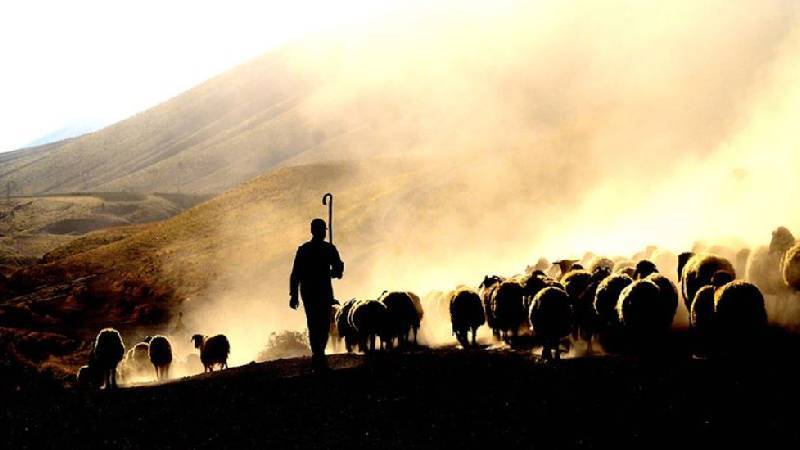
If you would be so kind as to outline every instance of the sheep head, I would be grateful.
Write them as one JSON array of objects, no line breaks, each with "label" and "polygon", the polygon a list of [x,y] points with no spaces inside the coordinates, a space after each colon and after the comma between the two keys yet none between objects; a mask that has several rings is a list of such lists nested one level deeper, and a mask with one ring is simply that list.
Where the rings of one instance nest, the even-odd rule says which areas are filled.
[{"label": "sheep head", "polygon": [[203,344],[206,338],[202,335],[196,334],[192,336],[190,340],[194,343],[194,347],[200,349]]},{"label": "sheep head", "polygon": [[677,269],[678,275],[678,280],[681,281],[683,276],[682,272],[685,265],[686,265],[690,258],[694,256],[694,252],[684,252],[678,255],[678,265]]}]

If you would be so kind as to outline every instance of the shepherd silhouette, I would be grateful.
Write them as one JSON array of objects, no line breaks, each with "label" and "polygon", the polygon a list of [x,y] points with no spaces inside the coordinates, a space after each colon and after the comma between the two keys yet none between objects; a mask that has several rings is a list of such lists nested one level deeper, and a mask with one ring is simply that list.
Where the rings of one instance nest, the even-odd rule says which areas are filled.
[{"label": "shepherd silhouette", "polygon": [[327,368],[325,352],[330,326],[330,313],[332,305],[335,304],[331,278],[342,278],[344,270],[344,265],[335,246],[331,243],[325,241],[327,230],[326,222],[322,219],[316,218],[311,223],[311,240],[298,247],[290,279],[290,308],[297,309],[299,305],[298,298],[298,288],[301,295],[307,320],[309,339],[312,355],[312,366],[316,371]]}]

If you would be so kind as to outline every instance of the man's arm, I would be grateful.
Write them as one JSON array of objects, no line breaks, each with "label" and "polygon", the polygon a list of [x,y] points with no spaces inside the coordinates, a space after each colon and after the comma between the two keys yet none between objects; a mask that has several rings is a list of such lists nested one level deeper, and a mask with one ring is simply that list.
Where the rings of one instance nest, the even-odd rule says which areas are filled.
[{"label": "man's arm", "polygon": [[337,278],[341,279],[343,276],[344,268],[344,264],[340,257],[339,253],[335,246],[331,245],[332,253],[331,271],[331,275],[333,278]]},{"label": "man's arm", "polygon": [[298,289],[300,282],[300,274],[302,270],[302,263],[301,250],[302,249],[298,248],[295,257],[292,270],[290,277],[290,301],[289,305],[291,309],[296,309],[298,305]]}]

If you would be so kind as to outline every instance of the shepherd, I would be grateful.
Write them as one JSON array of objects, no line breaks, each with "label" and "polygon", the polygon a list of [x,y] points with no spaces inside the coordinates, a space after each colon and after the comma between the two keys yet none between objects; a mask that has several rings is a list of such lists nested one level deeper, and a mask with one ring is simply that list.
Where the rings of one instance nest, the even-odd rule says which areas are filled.
[{"label": "shepherd", "polygon": [[[298,288],[301,295],[307,320],[309,339],[312,355],[312,368],[316,371],[324,371],[327,367],[325,352],[330,326],[330,313],[332,305],[335,304],[331,279],[343,277],[344,265],[335,246],[330,242],[326,242],[327,224],[323,219],[317,218],[311,221],[311,240],[298,247],[290,279],[290,308],[297,309],[299,305],[298,296]],[[328,194],[322,199],[325,204],[325,197],[330,197],[331,201],[327,203],[330,209],[329,221],[332,217],[332,196]]]}]

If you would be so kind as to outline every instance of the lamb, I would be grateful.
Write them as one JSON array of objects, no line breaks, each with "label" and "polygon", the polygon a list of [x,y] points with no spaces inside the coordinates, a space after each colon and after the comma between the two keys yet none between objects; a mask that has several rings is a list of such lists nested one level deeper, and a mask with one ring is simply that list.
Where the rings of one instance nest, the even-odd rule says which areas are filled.
[{"label": "lamb", "polygon": [[77,372],[76,379],[78,388],[85,389],[92,389],[100,387],[102,380],[100,371],[94,369],[88,365],[83,365]]},{"label": "lamb", "polygon": [[782,263],[782,274],[783,280],[786,286],[795,290],[800,290],[800,242],[791,247],[784,255]]},{"label": "lamb", "polygon": [[204,372],[214,372],[214,365],[219,365],[221,369],[228,369],[227,359],[230,353],[230,344],[226,336],[221,334],[210,337],[204,335],[196,334],[190,339],[194,342],[194,347],[200,351],[200,359],[204,368]]},{"label": "lamb", "polygon": [[594,309],[597,315],[600,328],[607,329],[616,326],[619,322],[619,316],[616,308],[621,292],[633,282],[632,278],[626,274],[614,273],[604,279],[598,286],[594,300]]},{"label": "lamb", "polygon": [[478,328],[485,323],[485,316],[481,299],[477,292],[469,289],[460,289],[453,294],[451,299],[449,308],[453,333],[460,344],[465,348],[469,346],[470,342],[468,336],[470,330],[472,333],[471,345],[476,346],[476,337]]},{"label": "lamb", "polygon": [[691,311],[691,303],[694,298],[695,293],[703,286],[711,284],[711,279],[714,274],[719,271],[727,272],[735,279],[736,273],[732,264],[726,259],[716,255],[703,253],[698,254],[694,254],[690,252],[686,252],[679,255],[678,268],[678,279],[681,284],[681,291],[687,311]]},{"label": "lamb", "polygon": [[494,318],[495,335],[500,335],[504,340],[508,340],[510,336],[517,336],[519,329],[526,323],[526,312],[524,308],[524,292],[523,287],[519,282],[507,280],[502,282],[495,291],[491,299],[491,311]]},{"label": "lamb", "polygon": [[537,335],[542,337],[544,346],[542,352],[542,359],[549,360],[553,359],[552,351],[555,350],[555,360],[560,359],[560,352],[559,341],[571,332],[572,313],[568,294],[562,289],[548,286],[536,295],[531,303],[528,316],[531,327]]},{"label": "lamb", "polygon": [[349,313],[349,324],[356,332],[360,349],[365,352],[370,352],[376,349],[375,344],[376,338],[380,337],[382,346],[391,346],[391,334],[388,324],[388,310],[384,304],[376,300],[358,300]]},{"label": "lamb", "polygon": [[388,331],[392,337],[392,339],[397,338],[399,347],[407,345],[409,333],[413,332],[415,344],[417,332],[420,326],[422,313],[421,306],[419,303],[419,298],[408,292],[390,292],[383,295],[379,300],[386,307],[387,313],[387,323]]},{"label": "lamb", "polygon": [[357,331],[350,325],[349,316],[352,309],[358,301],[354,298],[347,301],[338,309],[335,316],[335,320],[337,331],[337,335],[344,340],[345,346],[348,353],[352,353],[357,343]]},{"label": "lamb", "polygon": [[92,370],[98,370],[101,381],[100,384],[107,389],[117,388],[117,384],[116,373],[118,364],[122,359],[125,353],[125,347],[122,338],[117,330],[110,328],[105,328],[97,335],[90,359],[89,366]]},{"label": "lamb", "polygon": [[149,355],[149,342],[151,337],[147,336],[144,341],[138,343],[127,351],[123,360],[121,372],[123,375],[126,383],[130,382],[129,378],[143,373],[150,366]]},{"label": "lamb", "polygon": [[173,359],[172,348],[170,343],[166,337],[159,335],[153,337],[149,345],[149,359],[155,369],[157,381],[163,381],[169,378],[169,370]]}]

